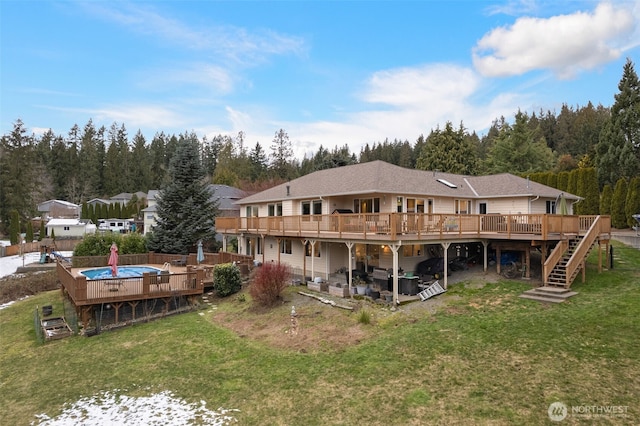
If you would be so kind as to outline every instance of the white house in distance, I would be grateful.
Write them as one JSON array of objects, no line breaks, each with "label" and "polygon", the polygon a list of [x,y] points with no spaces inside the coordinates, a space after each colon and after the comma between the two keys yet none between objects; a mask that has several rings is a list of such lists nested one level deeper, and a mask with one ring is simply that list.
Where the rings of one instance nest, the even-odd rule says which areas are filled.
[{"label": "white house in distance", "polygon": [[143,217],[143,234],[145,235],[152,230],[156,223],[157,199],[159,192],[158,190],[150,190],[147,194],[147,207],[141,210]]},{"label": "white house in distance", "polygon": [[66,237],[81,238],[86,234],[95,234],[98,227],[89,220],[58,218],[54,218],[49,220],[45,226],[47,236],[51,236],[53,232],[57,238]]},{"label": "white house in distance", "polygon": [[[572,239],[585,240],[586,249],[581,249],[574,255],[583,257],[571,261],[564,282],[557,284],[567,288],[584,265],[583,260],[594,243],[608,245],[610,234],[610,218],[597,216],[573,216],[573,204],[582,200],[578,196],[507,173],[488,176],[470,176],[402,168],[382,161],[375,161],[314,172],[239,200],[240,218],[217,217],[216,230],[225,237],[238,237],[238,252],[253,256],[256,262],[281,262],[289,264],[296,275],[336,279],[336,271],[347,271],[349,284],[354,270],[375,275],[379,271],[392,271],[394,300],[398,300],[398,270],[419,274],[418,267],[424,261],[441,258],[444,264],[443,279],[446,288],[449,258],[476,256],[486,271],[489,249],[495,252],[498,260],[502,251],[518,252],[528,275],[530,270],[530,249],[540,249],[544,264],[547,259],[559,262],[554,251]],[[545,265],[543,280],[546,286],[551,278],[551,268],[557,265]],[[559,204],[565,214],[559,214]]]}]

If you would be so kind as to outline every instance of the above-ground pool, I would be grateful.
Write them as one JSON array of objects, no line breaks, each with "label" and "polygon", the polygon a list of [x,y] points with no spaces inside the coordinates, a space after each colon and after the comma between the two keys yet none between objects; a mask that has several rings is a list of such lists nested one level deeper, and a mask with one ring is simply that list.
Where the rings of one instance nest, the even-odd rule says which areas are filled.
[{"label": "above-ground pool", "polygon": [[[119,266],[116,278],[121,278],[142,277],[144,273],[159,273],[163,270],[154,267],[144,266]],[[112,274],[111,267],[104,267],[100,268],[90,269],[79,272],[91,280],[114,278]]]}]

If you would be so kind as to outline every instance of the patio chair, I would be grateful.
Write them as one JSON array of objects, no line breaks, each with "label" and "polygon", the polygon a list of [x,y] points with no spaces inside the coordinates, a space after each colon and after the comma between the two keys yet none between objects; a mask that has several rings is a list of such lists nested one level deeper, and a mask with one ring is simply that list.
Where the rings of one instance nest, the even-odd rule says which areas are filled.
[{"label": "patio chair", "polygon": [[187,255],[183,255],[180,259],[176,260],[174,260],[171,262],[172,266],[186,266],[187,264]]}]

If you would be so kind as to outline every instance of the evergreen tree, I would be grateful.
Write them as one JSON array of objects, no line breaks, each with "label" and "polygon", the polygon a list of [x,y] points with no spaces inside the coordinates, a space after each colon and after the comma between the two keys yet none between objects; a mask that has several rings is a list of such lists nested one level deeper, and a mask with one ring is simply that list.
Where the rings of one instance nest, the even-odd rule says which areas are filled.
[{"label": "evergreen tree", "polygon": [[150,165],[151,163],[146,145],[146,141],[140,130],[139,130],[133,138],[133,146],[131,154],[131,163],[133,166],[131,172],[131,189],[135,191],[144,191],[146,192],[151,189],[151,170]]},{"label": "evergreen tree", "polygon": [[615,186],[613,193],[611,205],[611,223],[612,227],[620,229],[626,228],[628,225],[625,210],[628,183],[625,178],[619,178]]},{"label": "evergreen tree", "polygon": [[458,130],[453,129],[451,122],[447,122],[443,130],[437,129],[431,132],[427,139],[422,151],[419,155],[416,162],[416,168],[422,170],[438,170],[443,172],[470,175],[478,174],[478,158],[477,149],[472,143],[461,122]]},{"label": "evergreen tree", "polygon": [[295,178],[291,165],[293,158],[293,151],[291,142],[287,133],[283,129],[279,129],[275,134],[271,147],[271,169],[276,176],[285,179]]},{"label": "evergreen tree", "polygon": [[578,176],[577,195],[583,197],[583,200],[575,206],[578,208],[576,213],[582,215],[595,215],[599,214],[599,196],[597,176],[597,171],[593,168],[587,168],[583,169],[578,169]]},{"label": "evergreen tree", "polygon": [[10,244],[13,245],[19,244],[20,240],[19,241],[20,227],[20,216],[18,211],[14,209],[10,212],[9,226],[9,230]]},{"label": "evergreen tree", "polygon": [[150,166],[151,175],[150,178],[150,189],[156,189],[160,188],[164,185],[166,173],[165,158],[166,137],[163,133],[159,133],[154,136],[149,148]]},{"label": "evergreen tree", "polygon": [[202,167],[198,140],[193,136],[180,140],[176,152],[169,169],[170,183],[160,191],[157,207],[157,224],[149,235],[148,244],[150,250],[163,253],[187,254],[192,249],[199,239],[206,243],[213,243],[215,235],[214,222],[217,212],[217,205],[211,199],[212,195],[208,189],[205,179],[205,173]]},{"label": "evergreen tree", "polygon": [[632,178],[629,184],[627,192],[625,207],[625,212],[627,220],[627,224],[631,227],[637,225],[636,221],[633,217],[634,214],[640,214],[640,176],[635,176],[637,177]]},{"label": "evergreen tree", "polygon": [[39,163],[34,138],[27,135],[26,128],[21,120],[17,120],[11,133],[0,138],[0,224],[5,227],[9,222],[9,215],[12,210],[18,211],[19,217],[23,219],[30,218],[43,192],[39,182],[43,167]]},{"label": "evergreen tree", "polygon": [[528,118],[527,114],[519,111],[515,117],[515,122],[512,127],[505,123],[500,129],[499,133],[492,146],[486,162],[486,169],[492,173],[502,173],[507,172],[517,174],[526,174],[538,171],[545,171],[551,169],[555,161],[553,153],[542,138],[535,139],[535,132],[528,128]]},{"label": "evergreen tree", "polygon": [[258,141],[255,146],[251,151],[249,155],[250,167],[250,175],[249,177],[252,182],[255,182],[256,180],[263,179],[266,175],[268,167],[268,162],[267,155]]},{"label": "evergreen tree", "polygon": [[623,71],[623,75],[618,85],[619,93],[615,95],[615,102],[611,109],[611,118],[603,127],[596,150],[599,173],[599,180],[602,185],[616,183],[621,176],[628,179],[640,175],[640,84],[632,61],[628,58]]},{"label": "evergreen tree", "polygon": [[34,236],[33,225],[31,220],[28,220],[26,224],[26,235],[25,240],[30,243],[34,241]]}]

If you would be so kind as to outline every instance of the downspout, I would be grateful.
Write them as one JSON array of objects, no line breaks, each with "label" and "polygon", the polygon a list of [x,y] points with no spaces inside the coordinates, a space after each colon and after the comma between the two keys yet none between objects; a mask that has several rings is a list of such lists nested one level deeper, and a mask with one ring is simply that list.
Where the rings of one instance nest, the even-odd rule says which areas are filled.
[{"label": "downspout", "polygon": [[531,204],[536,201],[540,198],[540,196],[537,196],[532,200],[533,199],[529,199],[528,204],[528,214],[531,214]]}]

